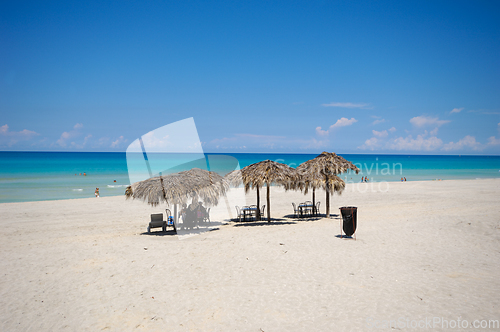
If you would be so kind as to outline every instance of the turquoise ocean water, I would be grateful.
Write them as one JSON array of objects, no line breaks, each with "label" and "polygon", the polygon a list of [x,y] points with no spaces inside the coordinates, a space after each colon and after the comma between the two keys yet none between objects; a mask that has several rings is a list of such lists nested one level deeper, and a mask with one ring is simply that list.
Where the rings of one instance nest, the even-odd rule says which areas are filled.
[{"label": "turquoise ocean water", "polygon": [[[126,153],[58,152],[0,152],[0,203],[94,197],[95,188],[100,187],[100,196],[112,196],[123,195],[126,187],[130,184]],[[348,182],[360,182],[362,176],[366,176],[372,181],[400,181],[401,177],[406,177],[408,181],[446,179],[500,178],[500,156],[433,156],[411,155],[375,155],[341,154],[344,158],[356,164],[361,170],[360,174],[342,174],[341,177]],[[292,167],[296,167],[302,162],[314,158],[318,154],[275,154],[235,153],[233,154],[208,154],[208,160],[221,160],[220,157],[228,156],[236,159],[241,167],[260,161],[268,159],[287,164]],[[226,166],[209,161],[211,170],[221,173],[231,170],[232,165]],[[165,155],[166,159],[173,158]]]}]

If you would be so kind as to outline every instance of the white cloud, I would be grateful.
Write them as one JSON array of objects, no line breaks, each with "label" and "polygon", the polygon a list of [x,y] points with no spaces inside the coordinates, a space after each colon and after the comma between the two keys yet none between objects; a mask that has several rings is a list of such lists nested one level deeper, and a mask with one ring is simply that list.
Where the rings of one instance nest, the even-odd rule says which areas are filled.
[{"label": "white cloud", "polygon": [[437,118],[428,117],[422,116],[417,116],[419,117],[414,117],[410,119],[410,123],[411,123],[417,127],[421,127],[429,125],[435,125],[438,127],[442,125],[451,122],[448,120],[440,120]]},{"label": "white cloud", "polygon": [[370,104],[364,103],[360,103],[342,102],[332,102],[328,104],[322,104],[321,106],[328,107],[332,107],[351,108],[365,108]]},{"label": "white cloud", "polygon": [[0,135],[5,136],[13,137],[18,139],[23,138],[28,139],[39,134],[34,131],[32,131],[25,129],[21,131],[17,132],[14,132],[9,130],[9,126],[6,124],[0,127]]},{"label": "white cloud", "polygon": [[162,126],[159,131],[151,131],[141,137],[144,145],[148,150],[153,149],[160,149],[174,146],[174,143],[170,137],[170,135],[165,133],[165,131]]},{"label": "white cloud", "polygon": [[421,135],[418,135],[415,139],[410,135],[405,138],[401,137],[394,139],[386,145],[388,149],[397,150],[425,151],[430,151],[435,150],[442,146],[443,143],[442,140],[436,137],[430,137],[426,139]]},{"label": "white cloud", "polygon": [[348,119],[344,117],[340,118],[342,119],[336,120],[338,121],[329,128],[337,128],[347,126],[349,126],[358,121],[354,118]]},{"label": "white cloud", "polygon": [[364,144],[358,148],[365,150],[372,150],[372,151],[378,148],[380,148],[379,139],[375,137],[373,137],[371,138],[366,140]]},{"label": "white cloud", "polygon": [[383,138],[388,136],[388,134],[387,130],[382,131],[378,131],[372,130],[373,135],[378,137]]},{"label": "white cloud", "polygon": [[379,123],[383,123],[387,120],[383,119],[378,119],[374,121],[373,121],[372,125],[381,124]]},{"label": "white cloud", "polygon": [[489,137],[488,142],[487,144],[490,145],[500,145],[500,139],[498,139],[494,136],[490,136],[492,137]]},{"label": "white cloud", "polygon": [[388,131],[392,133],[396,131],[396,128],[395,127],[391,127]]},{"label": "white cloud", "polygon": [[31,139],[35,136],[36,136],[40,135],[34,131],[23,129],[24,130],[18,132],[12,131],[9,130],[9,126],[6,124],[0,127],[0,144],[7,144],[8,146],[12,146],[20,141],[27,141]]},{"label": "white cloud", "polygon": [[[67,141],[73,138],[77,137],[81,135],[79,129],[83,127],[83,124],[79,123],[78,123],[73,126],[73,130],[72,130],[68,132],[64,132],[62,133],[60,138],[56,141],[57,144],[62,147],[66,147],[68,142]],[[77,146],[75,142],[71,142],[72,147],[73,146]],[[80,146],[78,146],[78,147],[82,147]]]},{"label": "white cloud", "polygon": [[459,150],[466,148],[469,148],[476,151],[482,149],[482,147],[480,143],[476,141],[475,137],[468,135],[462,139],[455,143],[453,142],[448,143],[443,146],[442,150],[446,151]]},{"label": "white cloud", "polygon": [[430,131],[430,135],[433,136],[437,136],[438,130],[440,128],[436,127],[434,130]]},{"label": "white cloud", "polygon": [[86,141],[92,137],[92,134],[88,134],[84,139],[84,141]]},{"label": "white cloud", "polygon": [[331,132],[337,128],[343,127],[345,126],[349,126],[358,121],[354,118],[348,119],[344,117],[340,118],[342,119],[337,120],[335,124],[331,125],[328,130],[322,130],[321,126],[316,127],[316,133],[320,136],[328,136],[330,132]]},{"label": "white cloud", "polygon": [[68,140],[71,136],[69,132],[64,132],[60,135],[62,136],[55,142],[58,144],[62,147],[64,147],[68,144],[66,144],[66,140]]},{"label": "white cloud", "polygon": [[454,108],[450,113],[450,114],[457,113],[461,112],[464,108]]},{"label": "white cloud", "polygon": [[89,134],[83,139],[83,143],[81,144],[79,144],[75,142],[71,142],[71,147],[79,149],[81,149],[85,147],[90,139],[93,137],[91,136],[93,135]]},{"label": "white cloud", "polygon": [[122,143],[126,143],[128,141],[123,137],[125,136],[120,136],[119,138],[111,143],[111,147],[114,148],[115,148],[119,147]]},{"label": "white cloud", "polygon": [[317,135],[322,136],[328,136],[329,132],[328,130],[322,130],[320,126],[319,126],[315,128]]},{"label": "white cloud", "polygon": [[329,142],[328,140],[317,140],[314,138],[310,139],[312,140],[302,142],[302,149],[315,149],[324,148],[328,146]]},{"label": "white cloud", "polygon": [[373,137],[365,141],[365,143],[358,148],[365,150],[369,150],[384,149],[388,150],[409,151],[433,151],[439,149],[443,144],[442,140],[436,137],[431,137],[427,138],[423,135],[418,135],[415,139],[410,135],[405,138],[401,137],[393,138],[386,141],[382,139],[385,138],[384,133],[378,137]]}]

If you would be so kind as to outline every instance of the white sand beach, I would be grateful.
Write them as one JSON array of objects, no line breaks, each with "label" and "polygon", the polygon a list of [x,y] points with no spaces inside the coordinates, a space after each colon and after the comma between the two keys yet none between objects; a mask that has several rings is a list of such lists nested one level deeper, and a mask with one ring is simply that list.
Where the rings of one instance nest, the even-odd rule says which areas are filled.
[{"label": "white sand beach", "polygon": [[[274,222],[229,223],[209,232],[181,240],[171,232],[146,234],[150,214],[162,212],[165,206],[153,208],[142,202],[126,200],[124,196],[54,201],[0,204],[0,331],[331,331],[366,330],[374,326],[394,331],[385,322],[390,320],[408,323],[442,319],[450,321],[500,320],[500,180],[484,179],[394,183],[382,184],[348,184],[343,194],[331,197],[331,213],[338,214],[341,206],[358,206],[358,227],[355,239],[340,238],[340,218],[314,218],[299,220],[287,217],[293,213],[292,204],[312,199],[309,195],[272,188],[271,211]],[[325,196],[323,191],[316,193],[316,200],[321,202],[321,213],[325,213]],[[254,204],[255,191],[248,194],[248,202]],[[212,215],[212,221],[222,221],[216,211]],[[261,194],[261,204],[265,204],[265,189]],[[439,324],[435,330],[444,330]]]}]

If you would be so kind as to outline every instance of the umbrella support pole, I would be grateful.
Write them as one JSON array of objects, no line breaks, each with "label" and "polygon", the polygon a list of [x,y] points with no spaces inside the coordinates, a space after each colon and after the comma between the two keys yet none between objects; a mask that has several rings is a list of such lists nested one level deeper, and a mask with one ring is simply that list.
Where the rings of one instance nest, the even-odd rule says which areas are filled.
[{"label": "umbrella support pole", "polygon": [[233,218],[232,212],[227,196],[224,196],[226,207],[228,214],[229,220],[230,222]]},{"label": "umbrella support pole", "polygon": [[178,221],[177,205],[178,204],[174,204],[174,230],[176,230]]}]

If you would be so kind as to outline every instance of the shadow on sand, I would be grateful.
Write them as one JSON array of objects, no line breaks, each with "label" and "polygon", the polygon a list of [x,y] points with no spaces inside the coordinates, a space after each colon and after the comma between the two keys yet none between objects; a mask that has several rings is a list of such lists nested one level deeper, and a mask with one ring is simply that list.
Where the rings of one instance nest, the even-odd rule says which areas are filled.
[{"label": "shadow on sand", "polygon": [[263,226],[283,225],[288,224],[296,224],[296,222],[285,219],[280,218],[280,219],[275,218],[271,218],[271,222],[268,222],[266,218],[266,220],[258,221],[252,221],[242,222],[234,221],[235,223],[234,227],[242,227]]},{"label": "shadow on sand", "polygon": [[214,221],[212,222],[204,222],[199,224],[198,226],[186,228],[180,223],[178,229],[177,227],[177,232],[172,229],[165,231],[151,231],[150,233],[146,232],[141,233],[140,235],[159,236],[169,236],[182,235],[180,236],[189,235],[195,235],[216,230],[219,230],[219,226],[226,224],[227,223],[223,223]]},{"label": "shadow on sand", "polygon": [[337,238],[342,239],[355,239],[351,236],[348,236],[344,234],[345,235],[341,235],[339,234],[334,236]]},{"label": "shadow on sand", "polygon": [[163,231],[157,231],[145,232],[139,234],[141,235],[158,236],[174,236],[178,234],[172,229],[171,230]]},{"label": "shadow on sand", "polygon": [[316,221],[322,219],[327,217],[323,214],[319,214],[315,216],[308,215],[300,216],[295,216],[294,214],[290,214],[283,217],[294,220],[307,221]]}]

